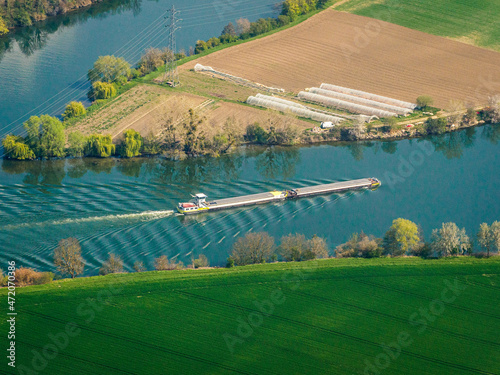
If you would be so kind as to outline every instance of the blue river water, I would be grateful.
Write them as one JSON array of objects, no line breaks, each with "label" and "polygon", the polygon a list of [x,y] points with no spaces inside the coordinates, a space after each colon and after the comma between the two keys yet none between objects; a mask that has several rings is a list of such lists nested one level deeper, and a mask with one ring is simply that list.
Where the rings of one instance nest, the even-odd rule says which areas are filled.
[{"label": "blue river water", "polygon": [[[250,231],[267,231],[277,239],[290,233],[316,234],[326,238],[331,252],[354,232],[362,231],[382,237],[394,218],[404,217],[418,223],[428,240],[433,229],[448,221],[454,221],[473,237],[481,223],[499,220],[500,184],[500,125],[468,129],[428,139],[403,140],[395,142],[368,142],[338,145],[325,144],[305,147],[247,147],[219,158],[200,158],[174,162],[159,158],[117,159],[83,159],[25,162],[2,161],[0,172],[0,265],[12,259],[20,264],[43,270],[53,270],[52,254],[59,240],[75,236],[81,243],[87,274],[96,274],[103,260],[112,252],[124,258],[127,270],[131,270],[135,261],[143,261],[150,270],[155,258],[163,255],[190,264],[192,258],[204,253],[212,265],[223,265],[236,239]],[[372,176],[380,179],[383,185],[377,190],[328,195],[191,216],[181,216],[173,212],[178,202],[190,199],[190,194],[203,192],[213,199]]]},{"label": "blue river water", "polygon": [[243,17],[253,21],[261,17],[276,16],[275,0],[258,0],[250,2],[241,0],[157,0],[106,0],[102,4],[54,18],[27,28],[22,28],[0,39],[0,138],[11,132],[18,133],[22,132],[22,122],[31,116],[43,114],[60,115],[66,104],[73,100],[85,100],[89,86],[86,75],[93,63],[99,56],[113,54],[124,58],[134,66],[148,47],[167,47],[166,15],[173,4],[180,12],[181,28],[177,33],[177,48],[189,51],[189,46],[194,46],[197,40],[219,35],[226,24]]}]

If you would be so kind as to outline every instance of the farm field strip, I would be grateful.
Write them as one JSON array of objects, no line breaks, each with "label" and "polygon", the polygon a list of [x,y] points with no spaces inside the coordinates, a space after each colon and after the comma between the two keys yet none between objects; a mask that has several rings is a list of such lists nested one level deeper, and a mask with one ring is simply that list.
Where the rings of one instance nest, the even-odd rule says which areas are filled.
[{"label": "farm field strip", "polygon": [[[47,371],[61,375],[70,374],[75,363],[89,373],[129,374],[154,373],[166,366],[175,373],[229,374],[233,373],[252,374],[345,372],[362,375],[364,361],[375,358],[381,351],[381,343],[392,342],[403,329],[411,334],[414,341],[387,370],[386,374],[419,373],[424,367],[429,374],[493,374],[497,361],[498,343],[494,342],[494,318],[487,316],[480,317],[454,309],[454,303],[447,305],[446,313],[430,324],[427,331],[421,335],[406,321],[408,314],[428,304],[429,299],[440,293],[443,280],[452,278],[482,280],[484,273],[498,278],[500,261],[494,260],[476,261],[471,259],[457,260],[450,264],[442,262],[400,259],[376,259],[372,261],[332,259],[323,261],[294,264],[272,264],[231,269],[157,272],[77,279],[40,286],[19,289],[19,311],[23,317],[18,326],[19,343],[35,342],[28,349],[42,350],[48,334],[60,332],[68,321],[74,321],[81,329],[79,336],[71,340],[67,349],[48,365]],[[282,290],[285,301],[274,306],[274,312],[262,317],[262,322],[230,352],[223,336],[225,332],[236,336],[239,324],[260,310],[254,302],[266,301],[275,290]],[[84,321],[90,316],[76,314],[78,305],[90,299],[99,304],[98,294],[120,280],[124,281],[121,290],[95,312],[95,319],[88,323]],[[475,309],[484,311],[494,290],[470,284],[461,298],[474,301]],[[308,276],[294,289],[295,281],[283,283],[283,274],[294,275],[296,271]],[[141,348],[142,361],[127,354],[134,348]],[[19,361],[29,361],[30,351],[20,353]],[[402,294],[393,290],[407,288],[412,293]],[[376,288],[372,285],[389,285],[391,289]]]},{"label": "farm field strip", "polygon": [[493,1],[472,0],[462,1],[430,0],[422,0],[417,3],[406,1],[384,0],[349,0],[337,6],[338,10],[375,18],[385,18],[389,15],[392,23],[440,36],[447,37],[467,43],[482,47],[500,50],[500,34],[496,22],[500,16],[500,3]]},{"label": "farm field strip", "polygon": [[[500,54],[395,25],[382,22],[379,34],[361,48],[356,47],[354,37],[358,28],[362,30],[374,20],[329,9],[294,27],[258,40],[225,49],[200,58],[181,66],[181,70],[190,69],[197,63],[273,87],[280,87],[295,93],[307,87],[313,87],[325,82],[407,101],[414,102],[418,95],[427,94],[434,97],[436,106],[445,108],[451,100],[475,101],[480,104],[485,104],[490,93],[486,90],[478,90],[486,73],[500,77]],[[357,52],[347,54],[346,49],[352,48]]]}]

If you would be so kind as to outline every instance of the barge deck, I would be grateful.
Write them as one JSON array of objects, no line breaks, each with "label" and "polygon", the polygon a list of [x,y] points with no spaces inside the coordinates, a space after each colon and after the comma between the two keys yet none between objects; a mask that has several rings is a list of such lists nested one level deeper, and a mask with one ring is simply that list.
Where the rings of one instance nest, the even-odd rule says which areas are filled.
[{"label": "barge deck", "polygon": [[325,184],[280,191],[274,191],[249,195],[220,199],[213,201],[206,201],[207,196],[203,194],[196,194],[193,201],[188,203],[179,203],[178,207],[178,211],[183,214],[195,214],[208,211],[226,209],[265,203],[290,199],[295,199],[308,196],[335,193],[351,190],[364,189],[374,189],[380,187],[380,181],[375,178],[365,178],[362,179]]}]

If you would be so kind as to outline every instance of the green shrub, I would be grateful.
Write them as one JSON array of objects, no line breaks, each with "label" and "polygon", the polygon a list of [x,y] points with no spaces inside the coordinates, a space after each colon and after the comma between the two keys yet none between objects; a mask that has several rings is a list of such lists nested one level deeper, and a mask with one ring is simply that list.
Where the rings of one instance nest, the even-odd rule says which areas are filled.
[{"label": "green shrub", "polygon": [[442,134],[446,131],[447,123],[447,119],[443,117],[441,118],[435,118],[437,119],[429,118],[427,119],[424,125],[428,135],[437,135]]},{"label": "green shrub", "polygon": [[72,101],[66,106],[65,111],[62,115],[63,119],[65,120],[69,120],[68,119],[82,116],[86,114],[86,110],[84,106],[81,102]]},{"label": "green shrub", "polygon": [[40,285],[49,283],[53,281],[55,274],[51,272],[42,272],[44,273],[40,273],[40,275],[33,280],[33,285]]},{"label": "green shrub", "polygon": [[432,105],[433,105],[434,101],[433,101],[432,97],[431,97],[427,95],[420,95],[416,100],[417,106],[420,108],[424,109]]},{"label": "green shrub", "polygon": [[244,136],[245,140],[251,143],[264,144],[266,144],[268,140],[269,136],[267,132],[257,123],[255,123],[247,126],[245,135]]}]

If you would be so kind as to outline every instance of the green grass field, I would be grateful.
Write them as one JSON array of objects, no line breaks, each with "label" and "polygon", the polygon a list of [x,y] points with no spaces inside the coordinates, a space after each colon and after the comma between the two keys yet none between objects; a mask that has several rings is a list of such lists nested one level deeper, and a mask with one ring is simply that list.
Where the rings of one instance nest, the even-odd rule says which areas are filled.
[{"label": "green grass field", "polygon": [[[500,303],[500,257],[487,260],[469,259],[422,260],[418,259],[336,259],[299,263],[283,263],[225,269],[169,271],[64,280],[47,285],[18,289],[16,297],[17,316],[16,337],[16,370],[6,367],[7,358],[3,355],[0,373],[19,374],[360,374],[366,373],[395,374],[493,374],[499,372],[500,354]],[[1,321],[2,350],[8,349],[6,316]],[[6,289],[1,289],[0,299],[7,312]],[[76,330],[66,331],[69,321],[77,324]],[[383,344],[394,347],[389,353],[384,351]]]},{"label": "green grass field", "polygon": [[500,1],[494,0],[395,0],[351,0],[337,8],[337,10],[346,11],[360,15],[380,19],[410,28],[441,36],[457,39],[467,43],[500,51]]}]

